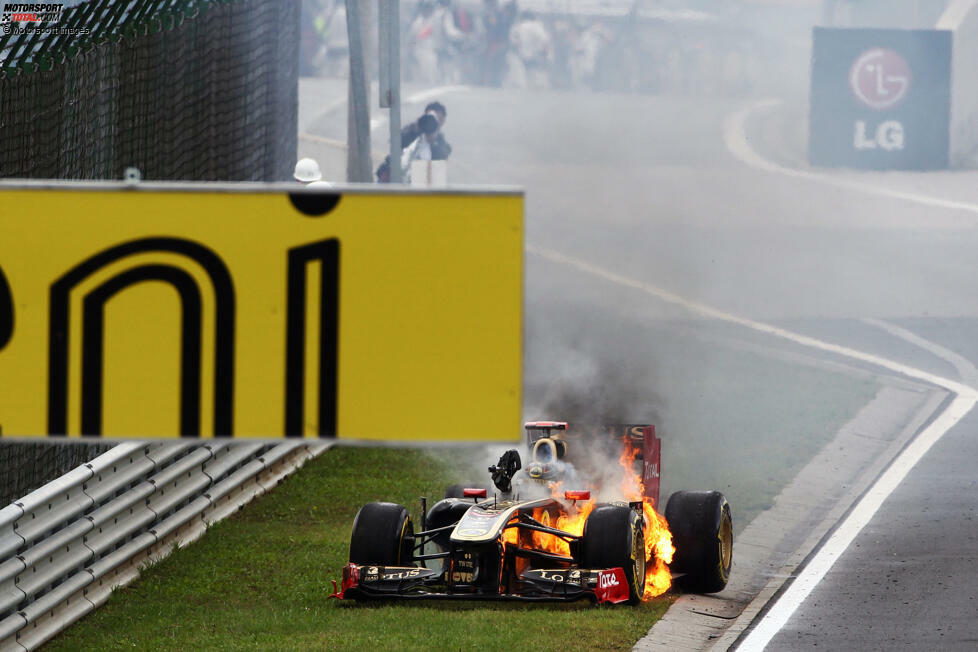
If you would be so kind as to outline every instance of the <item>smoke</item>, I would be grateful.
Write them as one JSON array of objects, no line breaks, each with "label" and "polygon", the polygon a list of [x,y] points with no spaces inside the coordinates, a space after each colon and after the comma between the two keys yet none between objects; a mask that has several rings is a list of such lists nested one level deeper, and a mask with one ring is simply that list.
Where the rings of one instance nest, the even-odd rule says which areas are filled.
[{"label": "smoke", "polygon": [[630,297],[622,294],[618,300],[608,289],[604,294],[613,304],[607,308],[590,302],[586,296],[549,293],[548,268],[535,266],[531,269],[536,279],[546,281],[528,288],[525,367],[524,372],[524,416],[526,420],[556,420],[579,424],[656,423],[661,415],[662,398],[655,389],[660,382],[655,371],[654,341],[650,340],[648,330],[635,322],[628,313]]},{"label": "smoke", "polygon": [[654,391],[654,380],[649,370],[623,359],[609,356],[595,359],[584,357],[573,374],[559,375],[548,384],[534,390],[539,393],[540,417],[555,418],[581,424],[655,423],[658,413],[656,406],[659,400]]},{"label": "smoke", "polygon": [[[560,89],[483,88],[463,74],[461,82],[473,88],[429,96],[449,106],[445,137],[454,147],[449,163],[451,184],[514,183],[526,188],[525,240],[638,279],[647,280],[686,296],[732,302],[753,279],[751,270],[762,269],[767,251],[739,226],[771,208],[766,185],[754,186],[727,155],[719,132],[725,116],[755,96],[795,97],[801,107],[807,94],[811,28],[820,18],[815,3],[770,4],[703,0],[688,5],[718,16],[716,20],[688,20],[684,16],[635,22],[634,42],[652,49],[630,48],[632,42],[613,38],[597,86],[586,84]],[[664,426],[670,404],[679,407],[690,384],[673,383],[661,366],[702,368],[709,359],[683,360],[692,346],[671,349],[661,338],[663,330],[683,331],[675,309],[615,285],[527,255],[525,275],[524,420],[565,420],[573,424],[646,423]],[[508,447],[518,448],[525,462],[530,458],[525,444],[459,451],[452,457],[458,481],[490,485],[488,469]],[[603,474],[600,484],[610,492],[621,484],[620,447],[598,440],[580,444],[583,456],[595,462],[584,470],[575,458],[575,472]],[[342,100],[347,86],[309,79],[309,103],[326,106],[333,92]],[[336,139],[345,137],[341,111],[335,111],[309,127],[311,133]],[[605,20],[610,35],[631,34],[628,21]],[[420,113],[423,101],[401,107],[406,118]],[[418,86],[427,90],[459,82],[447,78]],[[583,27],[599,19],[576,12],[574,18]],[[764,295],[770,275],[762,271],[764,285],[745,294]],[[415,4],[404,2],[401,11],[407,21]],[[630,65],[619,65],[627,53],[640,54]],[[678,428],[668,436],[674,444],[684,435]],[[557,3],[571,8],[589,3]],[[404,61],[412,55],[405,45]]]}]

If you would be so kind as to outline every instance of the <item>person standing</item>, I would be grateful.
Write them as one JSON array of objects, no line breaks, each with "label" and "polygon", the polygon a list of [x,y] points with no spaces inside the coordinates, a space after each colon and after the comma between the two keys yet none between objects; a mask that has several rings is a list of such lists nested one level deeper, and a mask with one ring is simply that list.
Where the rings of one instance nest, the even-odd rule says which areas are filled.
[{"label": "person standing", "polygon": [[[430,160],[447,160],[452,152],[452,147],[445,139],[442,128],[447,118],[447,108],[441,103],[436,101],[428,104],[425,108],[424,114],[417,120],[403,127],[401,131],[401,145],[402,151],[414,144],[425,133],[422,126],[422,122],[429,127],[433,124],[428,118],[434,119],[435,130],[433,135],[429,134],[426,147],[430,149],[431,156]],[[388,156],[375,172],[379,183],[386,183],[390,182],[390,161]],[[402,170],[406,169],[402,165]]]},{"label": "person standing", "polygon": [[513,80],[516,87],[549,88],[549,75],[553,57],[553,43],[550,35],[542,20],[533,11],[523,11],[520,20],[511,30],[511,44],[514,54],[512,65]]},{"label": "person standing", "polygon": [[485,37],[485,55],[484,59],[483,84],[494,87],[501,86],[506,72],[508,51],[510,40],[510,32],[517,9],[515,1],[509,3],[504,7],[500,6],[498,0],[484,0],[484,4],[480,28]]},{"label": "person standing", "polygon": [[403,149],[401,163],[405,182],[410,182],[411,174],[411,164],[415,161],[421,161],[442,160],[435,158],[435,144],[439,130],[438,120],[429,112],[420,117],[417,123],[419,134],[415,140]]}]

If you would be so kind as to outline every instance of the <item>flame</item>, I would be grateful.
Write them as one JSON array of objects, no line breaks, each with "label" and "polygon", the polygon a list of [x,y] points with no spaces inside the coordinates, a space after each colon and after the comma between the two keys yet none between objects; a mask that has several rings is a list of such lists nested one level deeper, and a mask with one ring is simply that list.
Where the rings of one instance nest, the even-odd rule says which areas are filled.
[{"label": "flame", "polygon": [[[545,526],[552,527],[580,537],[583,533],[584,525],[588,516],[594,508],[596,503],[593,498],[586,501],[577,501],[567,504],[564,498],[562,482],[550,483],[551,496],[563,505],[559,513],[552,515],[550,511],[543,508],[534,509],[533,518]],[[565,540],[555,535],[542,532],[533,532],[533,543],[536,548],[557,554],[570,557],[571,553],[569,543]]]},{"label": "flame", "polygon": [[[556,541],[551,541],[558,539],[553,535],[534,531],[532,534],[532,539],[535,547],[556,552],[559,550],[560,546]],[[550,512],[542,509],[536,509],[534,512],[534,518],[544,526],[551,527]]]},{"label": "flame", "polygon": [[[642,600],[649,600],[666,592],[671,587],[671,574],[668,566],[672,561],[675,550],[666,519],[655,510],[655,505],[644,497],[643,485],[640,471],[636,469],[636,461],[640,450],[628,438],[623,438],[624,447],[619,461],[625,473],[619,490],[627,501],[642,501],[644,516],[644,536],[646,551],[646,583]],[[533,509],[533,518],[544,525],[576,535],[581,536],[588,516],[596,505],[595,498],[568,503],[563,496],[563,482],[549,483],[552,496],[560,505],[559,510],[540,508]],[[548,533],[534,531],[529,538],[534,548],[565,556],[571,556],[569,543],[563,539]],[[505,545],[520,546],[520,533],[518,528],[513,527],[503,531],[502,539]],[[525,566],[528,560],[518,559],[517,572],[521,572],[520,566]],[[524,545],[529,545],[530,541],[524,538]]]},{"label": "flame", "polygon": [[[509,527],[503,530],[502,537],[504,549],[510,547],[519,548],[520,531],[518,527]],[[521,574],[525,569],[528,562],[525,558],[517,557],[515,560],[517,574]],[[509,522],[509,525],[513,525],[518,521],[514,519]]]},{"label": "flame", "polygon": [[635,470],[636,462],[640,449],[632,444],[627,438],[623,438],[623,450],[619,460],[619,464],[625,471],[621,483],[621,493],[630,501],[643,500],[643,489],[641,479],[641,475]]},{"label": "flame", "polygon": [[668,566],[672,561],[675,551],[666,519],[655,510],[655,506],[643,495],[643,487],[640,474],[635,467],[639,449],[630,442],[627,438],[623,438],[623,450],[619,461],[625,472],[621,487],[623,495],[630,501],[643,501],[644,522],[644,535],[646,551],[646,582],[643,600],[648,600],[665,592],[671,587],[671,573]]},{"label": "flame", "polygon": [[667,565],[672,562],[675,551],[672,541],[672,535],[668,528],[668,524],[663,516],[657,513],[651,503],[646,501],[643,505],[645,520],[646,572],[646,585],[642,600],[648,600],[663,593],[671,587],[671,573]]},{"label": "flame", "polygon": [[502,536],[502,540],[505,545],[509,545],[518,546],[518,537],[519,531],[517,527],[511,527],[503,530]]}]

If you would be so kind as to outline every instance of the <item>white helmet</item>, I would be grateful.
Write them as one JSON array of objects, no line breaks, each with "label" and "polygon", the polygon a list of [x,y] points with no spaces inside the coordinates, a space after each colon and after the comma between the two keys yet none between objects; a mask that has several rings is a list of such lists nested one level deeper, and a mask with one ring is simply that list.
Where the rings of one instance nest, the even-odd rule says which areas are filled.
[{"label": "white helmet", "polygon": [[296,162],[294,173],[294,178],[298,181],[307,183],[317,181],[323,178],[318,164],[314,159],[308,158],[303,158]]},{"label": "white helmet", "polygon": [[332,188],[333,184],[327,181],[323,180],[318,180],[312,182],[307,185],[307,187],[312,188],[321,188],[319,189],[328,188]]}]

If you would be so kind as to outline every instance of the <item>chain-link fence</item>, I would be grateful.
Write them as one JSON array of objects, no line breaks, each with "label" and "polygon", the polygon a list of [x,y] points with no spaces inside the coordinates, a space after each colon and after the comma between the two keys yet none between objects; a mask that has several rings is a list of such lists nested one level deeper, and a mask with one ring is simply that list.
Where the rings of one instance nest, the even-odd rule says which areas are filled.
[{"label": "chain-link fence", "polygon": [[[17,16],[4,10],[0,30],[0,178],[120,179],[126,167],[137,166],[148,180],[280,180],[290,178],[296,152],[297,88],[299,0],[71,0],[51,5],[65,10],[28,18],[29,7]],[[45,441],[36,443],[0,443],[0,508],[109,449],[113,444]]]},{"label": "chain-link fence", "polygon": [[0,177],[84,179],[120,179],[126,167],[137,167],[148,180],[282,180],[290,178],[296,152],[299,1],[241,0],[89,0],[60,12],[56,22],[5,23],[0,38]]},{"label": "chain-link fence", "polygon": [[0,443],[0,509],[50,481],[104,453],[116,444],[111,443],[75,441],[71,442],[60,442],[43,441],[35,443]]}]

